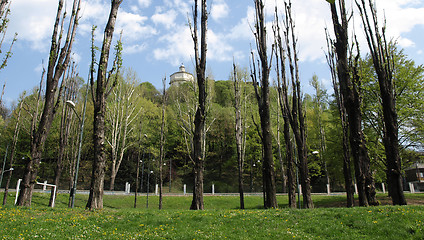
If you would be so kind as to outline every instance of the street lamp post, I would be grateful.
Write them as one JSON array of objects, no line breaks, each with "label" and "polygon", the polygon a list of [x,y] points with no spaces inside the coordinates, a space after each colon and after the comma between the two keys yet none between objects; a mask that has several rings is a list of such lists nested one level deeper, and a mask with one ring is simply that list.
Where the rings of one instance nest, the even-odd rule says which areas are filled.
[{"label": "street lamp post", "polygon": [[72,188],[70,192],[71,202],[71,208],[74,208],[76,191],[78,175],[80,158],[81,158],[81,153],[83,137],[84,124],[85,122],[86,107],[88,95],[89,85],[87,81],[86,93],[84,101],[83,112],[82,118],[80,118],[80,117],[76,111],[75,107],[75,103],[70,100],[66,101],[66,103],[75,113],[79,120],[80,124],[80,133],[79,144],[78,153],[75,171],[75,174]]},{"label": "street lamp post", "polygon": [[[144,172],[144,153],[143,151],[142,158],[143,159],[139,159],[140,155],[138,155],[137,160],[137,165],[136,182],[135,193],[134,208],[136,208],[137,204],[137,195],[139,183],[139,175],[140,163],[142,163],[143,169],[142,169]],[[142,191],[142,180],[140,181],[141,185],[141,189],[140,194]]]},{"label": "street lamp post", "polygon": [[[5,153],[3,165],[1,173],[0,184],[0,188],[1,186],[1,185],[3,177],[5,170],[4,171],[7,159],[7,155],[9,146],[9,144],[6,149],[6,152]],[[11,168],[12,170],[14,169],[12,168]]]},{"label": "street lamp post", "polygon": [[[140,159],[140,150],[138,153],[137,159],[136,182],[135,193],[134,204],[134,208],[136,208],[137,202],[137,195],[139,180],[139,173],[140,163],[142,163],[142,171],[145,171],[144,170],[144,161],[143,163],[144,157],[144,150],[142,154],[142,159]],[[143,172],[142,173],[142,178],[140,183],[141,185],[141,189],[140,193],[142,193],[142,186],[143,176]],[[147,140],[147,136],[145,133],[144,136]],[[140,141],[141,139],[141,133],[140,135]],[[141,141],[140,144],[141,146]]]},{"label": "street lamp post", "polygon": [[150,181],[150,173],[153,173],[153,171],[150,171],[150,164],[148,167],[147,185],[146,196],[146,208],[150,207],[149,206],[149,197],[150,185],[149,187]]},{"label": "street lamp post", "polygon": [[146,161],[144,160],[144,156],[143,154],[142,168],[141,172],[140,187],[140,193],[143,193],[143,187],[144,173],[145,163]]},{"label": "street lamp post", "polygon": [[169,169],[169,193],[171,193],[171,188],[172,174],[172,158],[170,158]]},{"label": "street lamp post", "polygon": [[10,168],[10,169],[2,171],[2,172],[0,180],[0,185],[1,187],[3,176],[3,174],[6,172],[13,171],[14,169],[15,168]]}]

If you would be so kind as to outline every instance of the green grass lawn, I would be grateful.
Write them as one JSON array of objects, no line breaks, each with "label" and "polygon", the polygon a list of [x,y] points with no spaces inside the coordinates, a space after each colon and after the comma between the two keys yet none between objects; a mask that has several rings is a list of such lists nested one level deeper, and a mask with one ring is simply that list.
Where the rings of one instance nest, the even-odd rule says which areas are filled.
[{"label": "green grass lawn", "polygon": [[[77,195],[76,208],[72,209],[67,208],[68,195],[59,194],[56,207],[52,209],[47,207],[48,194],[34,194],[32,208],[17,208],[12,205],[13,197],[9,203],[0,209],[0,238],[5,239],[226,239],[387,239],[424,239],[424,206],[417,205],[400,207],[392,206],[385,206],[362,208],[330,208],[344,204],[345,196],[312,196],[317,208],[307,210],[287,209],[287,196],[279,196],[280,209],[267,210],[261,209],[263,199],[258,196],[246,196],[246,210],[238,210],[238,197],[231,197],[205,196],[205,211],[193,211],[187,210],[191,201],[191,197],[164,197],[164,210],[157,210],[158,197],[154,196],[149,196],[149,209],[146,209],[146,196],[138,197],[138,209],[133,208],[134,196],[105,196],[104,203],[105,209],[98,211],[85,211],[86,195]],[[407,195],[407,199],[423,200],[424,195]],[[379,199],[385,200],[384,195],[379,195]]]}]

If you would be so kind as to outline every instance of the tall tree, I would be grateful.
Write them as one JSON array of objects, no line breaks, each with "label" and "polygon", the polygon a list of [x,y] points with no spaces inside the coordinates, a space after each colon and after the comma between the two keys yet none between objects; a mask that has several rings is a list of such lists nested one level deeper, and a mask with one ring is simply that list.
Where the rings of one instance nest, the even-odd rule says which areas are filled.
[{"label": "tall tree", "polygon": [[290,208],[296,208],[296,182],[295,169],[294,148],[290,131],[290,118],[292,118],[289,105],[288,86],[286,75],[286,53],[284,49],[283,41],[281,35],[281,30],[279,24],[278,10],[276,7],[275,12],[275,18],[274,33],[275,45],[277,50],[275,51],[276,59],[277,85],[278,96],[279,106],[280,106],[284,121],[283,132],[285,143],[286,152],[287,172],[287,185],[289,204]]},{"label": "tall tree", "polygon": [[[261,0],[255,0],[255,23],[254,32],[257,50],[259,56],[258,67],[260,72],[256,72],[256,62],[254,58],[254,54],[252,52],[252,65],[251,76],[255,90],[256,97],[258,102],[260,119],[261,121],[261,137],[263,149],[263,163],[262,165],[263,169],[264,204],[264,208],[277,208],[278,206],[276,196],[276,191],[274,167],[274,163],[272,149],[272,134],[270,114],[270,101],[269,78],[271,62],[268,58],[267,39],[266,26],[264,8],[264,2]],[[260,82],[260,90],[259,87],[259,80]]]},{"label": "tall tree", "polygon": [[386,158],[387,172],[389,191],[394,205],[406,205],[407,203],[403,191],[403,186],[401,168],[401,162],[399,150],[398,127],[398,117],[396,109],[396,98],[393,78],[394,64],[394,55],[390,48],[386,38],[386,26],[384,25],[381,30],[379,28],[376,9],[372,1],[368,1],[368,9],[365,0],[361,0],[361,2],[356,1],[358,7],[360,11],[366,37],[379,84],[383,112],[384,132],[383,140],[385,148]]},{"label": "tall tree", "polygon": [[340,17],[334,0],[329,2],[332,15],[333,26],[336,38],[334,45],[337,58],[337,76],[339,80],[340,89],[343,96],[344,104],[348,118],[350,134],[350,144],[354,161],[355,172],[358,188],[359,202],[360,206],[374,205],[378,203],[375,198],[375,191],[374,182],[370,168],[370,161],[362,129],[361,97],[360,92],[360,82],[359,73],[352,73],[353,79],[351,77],[351,71],[355,72],[358,68],[354,65],[350,71],[348,53],[349,42],[348,41],[348,25],[347,14],[344,0],[339,0],[339,7]]},{"label": "tall tree", "polygon": [[330,38],[327,31],[327,40],[328,52],[326,56],[328,65],[329,65],[332,79],[332,83],[338,111],[341,125],[342,129],[342,138],[343,160],[343,172],[345,183],[345,187],[347,199],[346,206],[349,207],[354,207],[354,188],[352,176],[351,164],[351,160],[349,145],[349,127],[347,118],[347,114],[344,102],[343,94],[341,94],[339,82],[338,81],[336,64],[337,60],[335,54],[333,41]]},{"label": "tall tree", "polygon": [[243,173],[245,153],[246,139],[245,125],[245,121],[242,115],[242,94],[241,87],[243,82],[238,74],[237,67],[233,62],[234,93],[234,97],[235,123],[235,134],[237,154],[238,172],[238,180],[240,199],[240,209],[244,209],[244,198],[243,177]]},{"label": "tall tree", "polygon": [[[294,33],[294,23],[291,10],[291,1],[285,3],[285,19],[284,23],[285,27],[284,31],[286,54],[290,71],[290,79],[292,87],[292,96],[291,107],[289,102],[286,83],[283,84],[283,89],[282,99],[286,109],[284,110],[287,114],[297,147],[298,157],[298,164],[300,179],[303,195],[303,204],[304,208],[313,208],[313,204],[311,196],[311,182],[308,165],[308,153],[306,143],[306,125],[305,121],[306,115],[303,106],[303,99],[300,86],[300,81],[298,61],[297,43],[297,39]],[[279,25],[277,17],[277,25],[278,41],[280,56],[279,56],[282,67],[284,69],[284,51],[282,51],[283,45],[280,35]],[[282,71],[282,82],[285,82],[285,70]]]},{"label": "tall tree", "polygon": [[[65,156],[65,151],[67,147],[70,131],[71,126],[72,110],[66,105],[66,101],[70,100],[73,101],[75,100],[77,91],[77,77],[76,66],[74,62],[68,69],[68,73],[63,81],[65,81],[63,94],[62,105],[62,113],[60,122],[59,139],[59,147],[58,154],[56,162],[54,180],[53,184],[59,187],[61,177],[63,169],[63,163]],[[52,191],[50,197],[49,206],[53,206],[55,197],[56,197],[57,193]]]},{"label": "tall tree", "polygon": [[[95,71],[94,67],[96,63],[95,58],[95,51],[94,42],[92,45],[92,61],[90,69],[90,82],[92,90],[92,95],[94,106],[93,137],[94,153],[94,157],[91,180],[89,197],[86,206],[89,209],[103,209],[103,199],[104,183],[106,159],[105,152],[105,117],[106,99],[116,84],[119,73],[122,63],[121,55],[122,47],[121,41],[120,40],[115,48],[115,58],[112,69],[107,73],[110,50],[115,27],[116,20],[120,4],[124,1],[122,0],[112,0],[109,17],[104,32],[104,37],[100,56],[100,60],[98,64],[97,76],[96,80],[97,86],[95,90],[95,81],[94,77]],[[111,81],[113,81],[112,86],[108,86]],[[93,39],[94,37],[94,28],[93,30]]]},{"label": "tall tree", "polygon": [[193,167],[194,175],[194,186],[192,203],[190,209],[193,210],[204,210],[203,193],[203,185],[204,153],[205,126],[206,112],[206,100],[207,96],[206,91],[206,77],[205,73],[206,67],[207,39],[207,24],[208,16],[206,0],[201,0],[200,6],[201,12],[200,47],[199,50],[198,31],[198,0],[194,0],[193,17],[193,26],[190,25],[191,32],[194,45],[195,59],[198,90],[198,104],[194,121],[195,127],[193,137],[193,153],[194,169]]},{"label": "tall tree", "polygon": [[325,103],[327,95],[326,91],[319,80],[317,75],[313,75],[312,80],[311,78],[310,84],[315,90],[314,102],[314,106],[313,106],[315,114],[317,118],[318,131],[318,135],[320,136],[319,156],[322,163],[324,167],[324,171],[326,178],[327,182],[327,186],[330,187],[330,179],[327,166],[327,160],[323,157],[325,157],[327,147],[326,144],[326,135],[323,120],[324,111]]},{"label": "tall tree", "polygon": [[70,61],[73,44],[75,37],[79,19],[80,4],[80,0],[74,0],[72,12],[69,22],[65,42],[62,44],[66,12],[62,13],[64,0],[60,0],[58,4],[58,8],[52,35],[50,53],[46,79],[46,87],[44,108],[37,128],[31,140],[31,157],[27,160],[20,192],[17,203],[18,206],[31,206],[32,194],[41,161],[41,157],[46,139],[53,121],[54,116],[60,104],[61,92],[63,88],[63,81],[58,93],[58,84],[64,72],[67,68]]},{"label": "tall tree", "polygon": [[136,93],[137,78],[136,74],[130,70],[128,70],[118,78],[117,86],[112,90],[112,97],[106,106],[106,116],[108,124],[106,124],[110,132],[110,136],[106,138],[108,143],[111,148],[111,158],[112,162],[111,167],[110,186],[110,190],[113,191],[115,186],[115,180],[124,157],[124,155],[127,150],[132,144],[127,141],[133,131],[134,122],[138,116],[142,108],[138,105],[140,95]]},{"label": "tall tree", "polygon": [[162,104],[161,118],[161,122],[160,143],[160,149],[159,170],[159,209],[162,209],[163,205],[163,196],[162,192],[163,188],[163,166],[165,159],[165,121],[166,117],[165,114],[167,97],[166,88],[166,76],[163,80]]}]

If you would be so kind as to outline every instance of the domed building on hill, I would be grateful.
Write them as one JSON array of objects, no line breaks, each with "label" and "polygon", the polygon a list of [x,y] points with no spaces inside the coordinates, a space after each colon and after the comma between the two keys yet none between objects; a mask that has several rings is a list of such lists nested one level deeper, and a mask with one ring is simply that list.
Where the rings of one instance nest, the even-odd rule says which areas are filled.
[{"label": "domed building on hill", "polygon": [[194,81],[194,76],[190,73],[186,72],[185,66],[183,64],[179,67],[179,71],[174,73],[170,76],[170,85],[178,85],[182,83],[190,82],[193,83]]}]

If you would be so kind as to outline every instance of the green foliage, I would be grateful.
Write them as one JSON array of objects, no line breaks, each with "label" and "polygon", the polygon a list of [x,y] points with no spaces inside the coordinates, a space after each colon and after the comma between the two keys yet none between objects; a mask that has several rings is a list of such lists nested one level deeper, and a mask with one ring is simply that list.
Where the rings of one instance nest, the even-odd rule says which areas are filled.
[{"label": "green foliage", "polygon": [[[408,148],[415,151],[424,148],[424,137],[422,129],[423,124],[424,114],[421,109],[424,105],[424,101],[422,97],[424,94],[424,66],[420,65],[417,66],[413,60],[408,59],[403,50],[399,50],[396,46],[390,44],[390,49],[394,54],[394,83],[396,99],[396,110],[398,115],[399,135],[399,141],[401,145],[402,168],[408,167],[410,161],[406,156],[404,151]],[[385,179],[384,164],[385,159],[384,146],[382,142],[384,129],[382,119],[382,112],[378,81],[373,66],[371,56],[367,56],[362,62],[363,95],[364,129],[367,139],[370,156],[373,160],[374,168],[381,170],[378,174],[381,179]]]}]

